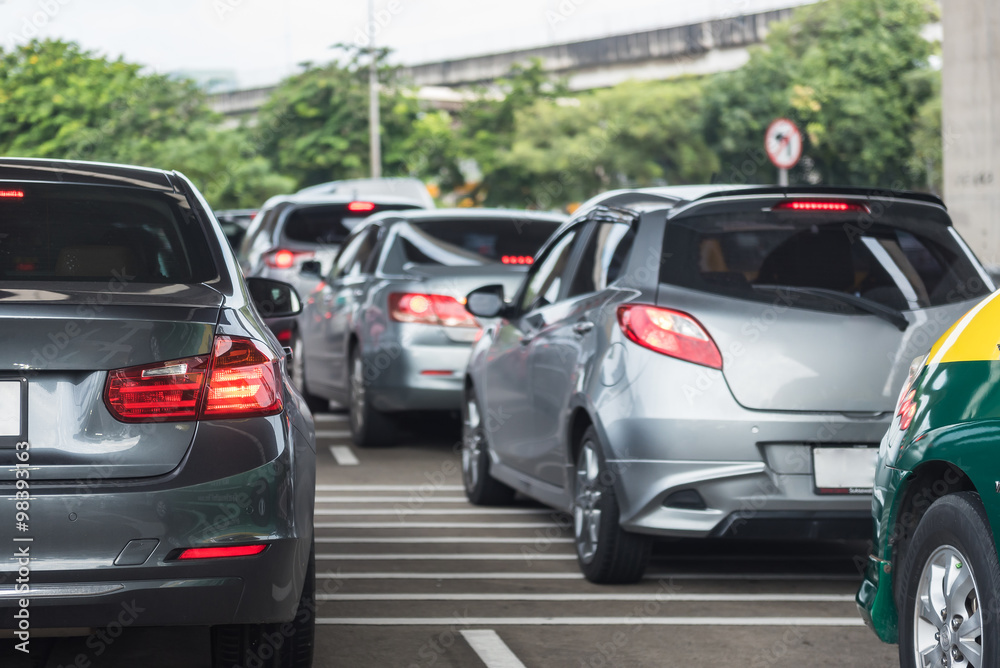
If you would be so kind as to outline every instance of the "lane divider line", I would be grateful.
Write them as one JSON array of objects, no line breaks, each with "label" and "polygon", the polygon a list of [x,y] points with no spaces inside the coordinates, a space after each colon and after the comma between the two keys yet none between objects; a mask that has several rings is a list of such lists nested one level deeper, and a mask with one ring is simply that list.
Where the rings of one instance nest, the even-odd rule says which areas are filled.
[{"label": "lane divider line", "polygon": [[483,662],[487,668],[527,668],[503,641],[494,630],[462,630],[461,634],[468,644]]},{"label": "lane divider line", "polygon": [[[329,450],[339,466],[355,466],[361,464],[349,446],[330,446]],[[316,514],[322,514],[317,509]]]},{"label": "lane divider line", "polygon": [[861,617],[643,617],[626,616],[622,617],[485,617],[478,618],[467,617],[390,618],[317,618],[315,623],[325,625],[381,626],[454,626],[457,618],[465,626],[614,626],[629,625],[691,626],[804,627],[864,627]]},{"label": "lane divider line", "polygon": [[394,522],[387,521],[379,522],[314,522],[314,527],[318,529],[341,529],[345,528],[362,529],[390,529],[394,531],[407,528],[434,528],[479,529],[544,529],[554,527],[553,523],[544,522],[410,522],[401,517],[400,521]]},{"label": "lane divider line", "polygon": [[315,434],[317,438],[350,438],[351,434],[350,430],[317,430]]},{"label": "lane divider line", "polygon": [[452,553],[444,554],[433,553],[411,554],[358,554],[345,553],[341,554],[316,554],[314,559],[328,561],[435,561],[439,560],[472,561],[549,561],[577,560],[576,554],[536,554],[528,555],[515,553],[509,554],[487,554],[481,553],[459,554]]},{"label": "lane divider line", "polygon": [[467,537],[461,536],[427,537],[418,536],[404,537],[323,537],[317,536],[315,539],[316,543],[327,544],[465,544],[515,544],[529,546],[535,546],[541,540],[546,544],[574,544],[574,538],[550,538],[546,536],[543,540],[538,537]]}]

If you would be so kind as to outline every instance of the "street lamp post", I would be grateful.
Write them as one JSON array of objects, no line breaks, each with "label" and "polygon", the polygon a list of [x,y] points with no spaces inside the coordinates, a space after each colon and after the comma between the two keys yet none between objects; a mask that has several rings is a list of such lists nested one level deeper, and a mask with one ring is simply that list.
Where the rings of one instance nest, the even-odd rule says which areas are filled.
[{"label": "street lamp post", "polygon": [[375,9],[374,0],[369,0],[369,19],[368,23],[370,59],[369,80],[369,123],[371,178],[380,178],[382,173],[380,137],[379,94],[379,88],[377,69],[377,53],[375,43]]}]

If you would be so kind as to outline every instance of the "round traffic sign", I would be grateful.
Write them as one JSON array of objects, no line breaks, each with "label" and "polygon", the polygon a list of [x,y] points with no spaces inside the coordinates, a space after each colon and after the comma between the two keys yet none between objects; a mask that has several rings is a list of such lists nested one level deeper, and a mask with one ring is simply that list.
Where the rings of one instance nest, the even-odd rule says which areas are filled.
[{"label": "round traffic sign", "polygon": [[780,169],[790,169],[796,165],[801,158],[803,147],[803,139],[801,133],[795,124],[790,119],[780,118],[771,123],[766,132],[765,147],[768,155],[774,165]]}]

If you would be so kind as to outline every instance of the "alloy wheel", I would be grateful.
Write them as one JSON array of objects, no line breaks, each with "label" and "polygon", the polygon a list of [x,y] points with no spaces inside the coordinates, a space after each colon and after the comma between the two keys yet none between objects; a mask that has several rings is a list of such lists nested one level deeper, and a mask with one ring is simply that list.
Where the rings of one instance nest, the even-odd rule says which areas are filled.
[{"label": "alloy wheel", "polygon": [[949,545],[939,547],[928,557],[920,576],[913,616],[916,665],[924,668],[945,666],[982,668],[983,638],[980,598],[974,575],[968,561],[958,549]]},{"label": "alloy wheel", "polygon": [[364,381],[363,362],[360,355],[356,355],[353,359],[350,388],[350,416],[356,430],[359,431],[364,428],[364,411],[366,407],[366,392]]},{"label": "alloy wheel", "polygon": [[575,497],[573,510],[575,538],[581,560],[586,563],[592,561],[598,549],[599,535],[602,511],[599,506],[602,495],[599,485],[600,465],[596,451],[591,443],[585,443],[577,463]]},{"label": "alloy wheel", "polygon": [[483,452],[483,436],[480,415],[477,403],[474,397],[469,396],[466,401],[466,411],[465,415],[462,454],[462,464],[464,480],[467,489],[472,490],[478,485],[480,477],[480,463]]}]

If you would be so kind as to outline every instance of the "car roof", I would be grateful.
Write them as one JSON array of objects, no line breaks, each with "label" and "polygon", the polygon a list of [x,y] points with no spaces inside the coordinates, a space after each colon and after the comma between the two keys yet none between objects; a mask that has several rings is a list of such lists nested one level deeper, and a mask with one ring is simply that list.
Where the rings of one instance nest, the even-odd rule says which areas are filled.
[{"label": "car roof", "polygon": [[[318,184],[300,189],[296,194],[331,194],[338,193],[343,195],[350,194],[354,199],[367,201],[372,197],[391,196],[399,196],[409,200],[419,201],[425,208],[434,208],[434,201],[423,182],[419,179],[412,177],[379,177],[377,178],[361,178],[337,180]],[[392,191],[404,187],[412,192],[398,194]],[[419,194],[414,196],[413,191]]]},{"label": "car roof", "polygon": [[355,201],[371,202],[380,205],[408,205],[423,208],[423,204],[416,199],[403,197],[381,195],[372,197],[364,197],[359,199],[343,194],[330,194],[310,192],[300,192],[300,193],[276,195],[270,198],[261,208],[269,208],[278,204],[285,203],[302,206],[327,205],[345,205]]},{"label": "car roof", "polygon": [[169,192],[176,192],[170,173],[164,170],[107,163],[32,158],[0,157],[0,180],[7,180],[126,186],[146,188]]},{"label": "car roof", "polygon": [[445,208],[441,209],[417,209],[380,212],[370,217],[371,221],[384,220],[390,218],[416,221],[425,220],[471,220],[522,219],[527,219],[561,224],[568,219],[565,215],[557,213],[512,209],[490,208]]}]

